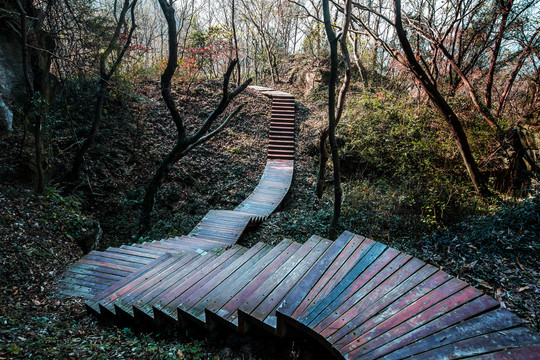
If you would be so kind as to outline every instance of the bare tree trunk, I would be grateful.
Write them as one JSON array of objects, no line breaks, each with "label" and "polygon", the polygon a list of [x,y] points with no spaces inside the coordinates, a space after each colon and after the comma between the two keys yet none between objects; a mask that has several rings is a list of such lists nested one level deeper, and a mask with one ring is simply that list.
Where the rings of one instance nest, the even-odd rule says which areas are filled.
[{"label": "bare tree trunk", "polygon": [[496,117],[500,116],[503,110],[515,80],[521,69],[527,57],[530,54],[531,48],[536,38],[540,33],[540,27],[533,34],[525,47],[522,51],[518,60],[508,80],[504,91],[499,101],[499,104],[496,113]]},{"label": "bare tree trunk", "polygon": [[[337,229],[339,218],[341,213],[342,197],[341,177],[338,148],[336,138],[337,119],[341,116],[342,107],[338,110],[338,114],[336,117],[336,85],[338,74],[338,40],[332,28],[329,4],[329,0],[323,0],[323,6],[324,24],[330,47],[330,73],[328,103],[328,114],[329,118],[328,135],[334,168],[333,178],[334,182],[334,204],[333,215],[329,231],[329,238],[333,240],[337,237]],[[348,53],[346,48],[347,32],[350,22],[351,0],[347,0],[345,8],[345,17],[342,36],[342,51],[345,50],[344,55],[348,60]],[[350,71],[350,62],[349,65],[347,70]],[[344,93],[348,88],[348,83]],[[345,98],[340,96],[340,100]]]},{"label": "bare tree trunk", "polygon": [[[342,117],[344,109],[346,97],[350,84],[352,73],[350,57],[347,46],[347,37],[348,27],[350,23],[350,9],[345,11],[344,15],[346,20],[343,29],[343,33],[339,41],[341,51],[344,59],[345,71],[345,76],[338,96],[337,107],[335,118],[335,124],[336,128]],[[319,162],[319,170],[316,191],[318,198],[321,199],[325,189],[325,184],[326,166],[329,158],[326,145],[329,133],[329,126],[326,126],[321,132],[319,139],[319,151],[320,155]],[[336,82],[337,80],[337,74],[336,76]]]},{"label": "bare tree trunk", "polygon": [[41,123],[42,121],[41,115],[34,110],[36,98],[36,95],[33,83],[30,74],[30,68],[28,50],[28,35],[27,14],[25,9],[19,0],[15,0],[20,14],[21,36],[22,59],[23,63],[23,69],[30,110],[31,115],[27,115],[34,119],[34,143],[36,166],[38,177],[36,189],[37,193],[42,193],[45,188],[45,179],[43,166],[42,143]]},{"label": "bare tree trunk", "polygon": [[[108,93],[109,82],[117,68],[120,64],[131,42],[132,36],[136,27],[134,11],[137,0],[130,4],[129,0],[124,0],[124,4],[119,17],[113,36],[110,41],[107,48],[100,57],[100,69],[99,90],[96,103],[92,125],[89,134],[78,151],[74,159],[71,170],[66,179],[73,182],[79,178],[85,155],[94,143],[103,115],[104,103]],[[122,28],[125,24],[126,20],[126,15],[131,7],[131,27],[126,42],[123,47],[117,58],[109,70],[106,69],[108,59],[115,47]]]},{"label": "bare tree trunk", "polygon": [[329,157],[327,149],[328,127],[326,126],[321,132],[319,136],[319,155],[320,153],[319,162],[319,167],[317,183],[316,190],[316,194],[319,199],[321,199],[323,195],[325,189],[325,185],[324,183],[326,175],[326,167]]},{"label": "bare tree trunk", "polygon": [[501,22],[494,46],[490,66],[488,73],[486,84],[485,95],[485,105],[488,109],[491,108],[492,102],[492,92],[494,76],[496,68],[497,61],[504,33],[506,30],[506,25],[509,14],[513,5],[513,0],[509,0],[505,5],[504,0],[501,0],[502,6],[503,7],[502,12]]},{"label": "bare tree trunk", "polygon": [[233,33],[233,37],[235,50],[235,54],[237,61],[238,59],[237,66],[237,85],[240,84],[241,80],[241,70],[239,54],[238,43],[235,20],[235,0],[232,0],[231,13],[231,21]]},{"label": "bare tree trunk", "polygon": [[399,41],[405,54],[405,59],[401,54],[397,54],[403,64],[407,64],[411,71],[419,81],[433,103],[439,112],[445,119],[449,125],[459,150],[472,183],[476,190],[480,195],[487,196],[490,194],[482,179],[468,142],[467,137],[457,116],[441,94],[439,92],[435,84],[431,82],[428,76],[416,59],[406,35],[402,22],[401,15],[401,0],[394,0],[395,20],[394,24]]},{"label": "bare tree trunk", "polygon": [[223,79],[222,97],[220,102],[204,122],[201,127],[188,136],[183,119],[178,110],[171,92],[171,81],[176,69],[178,61],[178,42],[176,34],[176,22],[173,6],[166,0],[158,0],[168,26],[169,56],[166,68],[161,77],[161,90],[162,96],[171,114],[172,119],[176,126],[177,132],[177,137],[175,146],[165,157],[153,176],[146,190],[141,210],[139,237],[149,230],[151,214],[155,203],[155,198],[163,181],[173,165],[190,152],[195,147],[209,140],[220,132],[239,111],[243,105],[238,106],[215,130],[210,131],[211,126],[226,109],[232,100],[239,94],[251,83],[251,78],[229,93],[229,84],[231,75],[239,60],[232,61],[229,65]]}]

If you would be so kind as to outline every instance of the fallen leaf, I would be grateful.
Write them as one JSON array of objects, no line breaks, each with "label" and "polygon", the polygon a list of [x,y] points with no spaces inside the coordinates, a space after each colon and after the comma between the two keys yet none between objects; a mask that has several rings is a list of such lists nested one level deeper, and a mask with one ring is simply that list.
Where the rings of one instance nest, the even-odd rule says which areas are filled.
[{"label": "fallen leaf", "polygon": [[492,287],[485,281],[481,279],[475,279],[480,285],[488,289],[492,290],[494,288]]},{"label": "fallen leaf", "polygon": [[525,287],[520,287],[518,291],[518,292],[522,292],[526,290],[528,290],[531,288],[528,286],[523,286]]}]

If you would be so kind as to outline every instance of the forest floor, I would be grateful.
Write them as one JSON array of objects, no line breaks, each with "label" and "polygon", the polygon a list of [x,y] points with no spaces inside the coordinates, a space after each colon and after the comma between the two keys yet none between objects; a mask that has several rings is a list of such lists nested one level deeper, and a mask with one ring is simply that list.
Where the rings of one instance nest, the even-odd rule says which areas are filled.
[{"label": "forest floor", "polygon": [[[51,174],[50,187],[43,195],[36,195],[29,184],[19,185],[32,169],[21,170],[20,164],[31,158],[31,153],[19,152],[22,130],[0,139],[0,358],[117,359],[305,359],[314,355],[307,343],[286,343],[271,347],[268,342],[222,335],[191,335],[179,330],[136,331],[100,321],[86,314],[82,300],[74,298],[58,299],[54,293],[57,277],[87,250],[187,234],[210,209],[232,209],[248,195],[257,183],[265,165],[270,101],[252,92],[245,92],[236,100],[248,103],[239,117],[213,141],[198,148],[174,167],[161,189],[153,218],[153,227],[143,240],[136,238],[140,202],[153,171],[174,141],[175,129],[154,82],[141,82],[135,92],[138,96],[126,99],[122,93],[113,92],[107,107],[108,113],[96,144],[89,154],[81,182],[71,187],[62,186],[61,175],[67,169],[75,147],[71,138],[84,136],[84,128],[77,114],[88,112],[91,101],[70,102],[69,130],[57,129],[56,139],[67,139],[50,145],[49,151],[59,160],[50,166],[57,171]],[[504,257],[483,251],[475,242],[463,243],[458,240],[459,235],[448,231],[434,240],[426,229],[414,242],[383,234],[366,234],[362,228],[346,228],[353,232],[369,236],[421,258],[480,288],[529,321],[529,327],[539,330],[538,309],[540,297],[538,249],[525,246],[523,258]],[[303,242],[315,234],[324,236],[330,219],[332,204],[330,195],[318,200],[314,193],[316,182],[316,140],[324,114],[324,101],[299,97],[298,112],[297,156],[293,186],[281,209],[261,225],[247,234],[240,244],[250,246],[259,241],[277,245],[284,237]],[[201,85],[177,86],[175,96],[190,129],[194,129],[212,109],[219,96],[220,83],[212,82]],[[537,200],[525,215],[534,217],[540,207]],[[539,227],[522,231],[540,233]],[[353,224],[352,219],[344,219],[344,224]]]}]

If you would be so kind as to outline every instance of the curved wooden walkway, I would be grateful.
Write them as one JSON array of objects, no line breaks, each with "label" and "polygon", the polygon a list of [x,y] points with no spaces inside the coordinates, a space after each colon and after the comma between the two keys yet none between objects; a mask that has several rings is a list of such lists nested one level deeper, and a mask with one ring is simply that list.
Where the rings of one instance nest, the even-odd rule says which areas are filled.
[{"label": "curved wooden walkway", "polygon": [[287,194],[292,181],[294,165],[295,109],[294,95],[262,87],[252,86],[249,88],[272,98],[272,109],[270,123],[270,135],[267,164],[260,180],[253,192],[238,206],[233,210],[211,210],[188,235],[140,244],[124,245],[119,248],[108,248],[105,252],[93,251],[68,268],[59,281],[58,293],[67,296],[76,296],[91,299],[99,293],[165,254],[186,254],[193,253],[204,254],[209,251],[218,251],[236,244],[248,226],[258,224],[276,210]]},{"label": "curved wooden walkway", "polygon": [[[278,170],[269,170],[271,158],[266,169],[276,173],[263,178],[253,194],[234,211],[211,211],[189,236],[106,251],[86,259],[85,266],[95,262],[108,262],[108,269],[121,272],[120,279],[100,289],[87,304],[88,311],[127,323],[170,323],[182,326],[199,326],[211,329],[224,326],[242,333],[257,327],[277,336],[287,336],[293,328],[321,342],[339,359],[540,359],[540,337],[525,327],[523,321],[505,309],[500,308],[498,302],[475,288],[418,259],[369,239],[345,231],[335,242],[314,235],[304,245],[286,239],[274,247],[259,242],[250,249],[237,245],[229,245],[219,252],[209,250],[220,245],[233,244],[237,224],[261,220],[280,204],[268,201],[268,195],[282,194],[286,182],[274,181]],[[121,254],[128,254],[147,259],[128,269]],[[259,198],[266,205],[254,206]],[[215,233],[205,232],[209,228]]]}]

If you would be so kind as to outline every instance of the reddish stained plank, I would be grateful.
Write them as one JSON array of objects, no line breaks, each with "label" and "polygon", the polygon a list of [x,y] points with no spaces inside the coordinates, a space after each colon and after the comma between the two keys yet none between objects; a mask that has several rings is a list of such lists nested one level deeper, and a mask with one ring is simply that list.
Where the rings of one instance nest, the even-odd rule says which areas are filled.
[{"label": "reddish stained plank", "polygon": [[217,256],[210,254],[196,258],[183,266],[173,271],[172,274],[162,281],[151,286],[148,290],[133,297],[129,297],[122,300],[121,304],[125,304],[125,308],[129,311],[129,306],[137,307],[142,313],[151,314],[153,306],[161,301],[168,296],[172,296],[184,290],[184,284],[190,280],[199,277],[202,269],[212,264],[216,260]]},{"label": "reddish stained plank", "polygon": [[[410,308],[403,312],[405,319],[399,314],[385,321],[377,328],[378,336],[388,333],[390,337],[396,338],[418,328],[423,325],[459,307],[465,303],[481,296],[481,292],[475,289],[470,286],[466,286],[465,288],[428,308],[421,312],[417,312],[414,307]],[[357,355],[362,353],[362,347],[355,346],[351,343],[346,350],[340,351],[344,355],[348,350],[351,358],[356,358]],[[422,302],[417,302],[417,306],[422,306]],[[376,336],[370,336],[371,340]],[[450,282],[444,285],[449,286]],[[383,332],[381,331],[387,329]]]},{"label": "reddish stained plank", "polygon": [[[207,294],[213,291],[213,289],[223,282],[225,282],[247,263],[254,258],[257,259],[263,256],[261,253],[265,247],[265,243],[259,242],[234,261],[213,277],[209,278],[205,281],[201,281],[196,287],[193,287],[191,291],[186,292],[181,305],[182,309],[189,310],[193,307],[198,306],[200,301],[204,299]],[[200,309],[200,313],[204,311],[204,309]]]},{"label": "reddish stained plank", "polygon": [[[270,277],[266,277],[262,278],[259,276],[255,278],[253,283],[258,285],[255,291],[248,296],[244,298],[243,303],[240,307],[243,311],[249,314],[265,299],[267,295],[271,293],[280,281],[286,277],[317,245],[321,242],[322,238],[317,236],[312,236],[307,242],[300,247],[297,251],[272,273]],[[244,292],[242,295],[246,295]]]},{"label": "reddish stained plank", "polygon": [[336,262],[339,262],[340,257],[348,257],[347,252],[350,248],[355,248],[358,244],[355,240],[354,234],[346,231],[336,240],[324,255],[312,268],[309,272],[290,292],[280,305],[279,311],[284,314],[290,315],[297,310],[301,313],[304,308],[308,306],[318,290],[316,290],[317,285],[323,277],[330,279],[337,270]]},{"label": "reddish stained plank", "polygon": [[111,261],[119,260],[121,264],[126,264],[128,265],[133,263],[136,264],[140,264],[145,265],[154,260],[155,258],[142,257],[138,255],[134,255],[122,253],[118,253],[107,251],[103,252],[99,251],[93,251],[91,254],[94,256],[98,256],[104,259],[112,259]]},{"label": "reddish stained plank", "polygon": [[147,279],[144,284],[140,284],[137,291],[131,292],[122,296],[121,301],[125,304],[132,304],[138,301],[149,301],[158,289],[169,283],[175,275],[180,275],[188,271],[190,267],[196,266],[199,264],[204,264],[212,259],[212,257],[207,255],[202,256],[194,253],[171,264],[161,272],[152,277]]},{"label": "reddish stained plank", "polygon": [[196,238],[192,238],[187,236],[181,236],[183,237],[173,239],[173,241],[179,242],[204,248],[214,248],[223,246],[224,245],[220,242],[207,239]]},{"label": "reddish stained plank", "polygon": [[84,258],[78,261],[78,262],[74,264],[69,268],[73,267],[82,268],[93,271],[97,273],[107,274],[121,276],[123,279],[135,271],[136,270],[125,270],[113,269],[105,266],[109,264],[99,265],[89,263],[94,261],[84,261]]},{"label": "reddish stained plank", "polygon": [[[329,326],[335,319],[330,314],[340,307],[344,309],[348,309],[369,294],[380,285],[382,284],[403,266],[407,264],[411,261],[412,257],[406,254],[401,253],[394,249],[389,248],[383,253],[381,261],[376,260],[368,266],[365,270],[344,292],[340,297],[338,303],[329,304],[317,318],[308,323],[311,328],[323,329]],[[418,268],[421,264],[415,262],[409,269]]]},{"label": "reddish stained plank", "polygon": [[136,244],[128,245],[124,245],[120,246],[120,249],[132,250],[137,252],[146,253],[153,256],[158,256],[158,257],[164,254],[165,252],[160,250],[148,248],[144,247],[144,245],[135,243]]},{"label": "reddish stained plank", "polygon": [[329,313],[336,304],[340,303],[346,298],[345,295],[353,289],[360,276],[368,268],[384,253],[388,246],[375,242],[370,248],[363,252],[362,257],[324,299],[322,299],[315,305],[310,307],[306,315],[299,319],[302,324],[317,323],[325,317],[328,311]]},{"label": "reddish stained plank", "polygon": [[209,280],[220,274],[222,270],[226,268],[245,252],[245,249],[240,249],[226,257],[227,252],[226,252],[204,268],[192,275],[186,278],[186,281],[183,282],[180,287],[176,287],[167,293],[165,297],[162,297],[153,305],[160,308],[162,312],[175,317],[177,311],[177,307],[198,288],[199,283],[204,284]]},{"label": "reddish stained plank", "polygon": [[[90,268],[85,267],[86,264],[76,263],[67,268],[63,276],[67,277],[70,276],[91,276],[98,277],[111,280],[113,281],[117,281],[125,278],[125,276],[121,275],[98,272],[95,268],[96,267]],[[61,277],[60,281],[63,279]]]},{"label": "reddish stained plank", "polygon": [[387,354],[438,332],[485,311],[496,307],[500,304],[489,296],[483,295],[445,314],[439,318],[435,318],[429,322],[411,331],[408,327],[401,336],[395,333],[389,332],[383,334],[377,338],[363,345],[362,348],[365,353],[357,358],[363,360],[374,359]]},{"label": "reddish stained plank", "polygon": [[94,265],[103,269],[103,272],[114,273],[115,270],[122,272],[127,276],[135,271],[141,267],[119,265],[115,264],[105,261],[96,260],[87,258],[81,258],[78,262],[83,264]]},{"label": "reddish stained plank", "polygon": [[193,253],[193,258],[188,260],[184,259],[180,262],[171,265],[164,271],[145,282],[139,285],[137,289],[122,297],[116,301],[115,306],[123,311],[124,314],[133,317],[134,315],[133,308],[139,307],[143,314],[145,309],[151,315],[151,305],[155,299],[159,299],[160,294],[164,293],[170,288],[172,283],[176,282],[194,270],[199,268],[198,264],[205,264],[212,260],[212,256],[197,256]]},{"label": "reddish stained plank", "polygon": [[529,330],[525,328],[515,328],[479,336],[455,343],[420,354],[415,355],[415,360],[437,360],[456,359],[473,356],[476,356],[492,352],[525,346],[538,342],[539,338]]},{"label": "reddish stained plank", "polygon": [[291,272],[287,274],[259,305],[250,313],[251,316],[260,321],[264,321],[267,317],[275,315],[275,311],[284,297],[285,297],[290,290],[324,253],[332,243],[330,240],[325,239],[321,239],[321,241],[314,247],[312,251],[303,258],[294,268]]},{"label": "reddish stained plank", "polygon": [[151,261],[156,259],[163,254],[155,254],[141,251],[133,250],[138,248],[129,249],[108,247],[105,252],[111,253],[115,253],[127,255],[136,256],[142,258],[148,259],[148,261]]},{"label": "reddish stained plank", "polygon": [[[306,297],[306,299],[293,314],[294,317],[298,317],[304,314],[307,308],[315,305],[319,299],[325,298],[332,289],[334,288],[335,284],[339,283],[350,270],[361,258],[366,250],[375,243],[373,240],[368,239],[355,235],[346,247],[331,265],[328,270],[324,275],[311,290]],[[382,259],[385,258],[384,254]]]},{"label": "reddish stained plank", "polygon": [[258,290],[260,286],[278,270],[283,264],[291,259],[297,251],[299,251],[302,246],[294,241],[280,254],[253,278],[251,282],[238,293],[229,301],[221,307],[221,308],[216,314],[226,320],[231,320],[236,318],[235,314],[238,307],[245,302],[245,300],[251,296],[254,292]]},{"label": "reddish stained plank", "polygon": [[93,301],[98,301],[105,305],[111,303],[121,296],[137,288],[139,284],[154,276],[164,269],[179,260],[178,259],[168,254],[149,265],[134,273],[97,296]]},{"label": "reddish stained plank", "polygon": [[441,271],[437,272],[436,268],[430,265],[426,265],[379,298],[379,295],[372,296],[373,293],[367,296],[344,313],[338,309],[340,316],[330,325],[325,329],[319,332],[324,338],[336,340],[346,336],[356,328],[355,332],[365,333],[388,318],[393,316],[419,299],[451,278],[450,276]]},{"label": "reddish stained plank", "polygon": [[332,290],[351,270],[366,254],[366,251],[370,249],[375,243],[373,240],[360,238],[355,237],[354,242],[351,242],[350,247],[347,247],[347,251],[343,252],[337,260],[333,263],[326,276],[318,282],[309,294],[311,299],[308,303],[298,308],[293,314],[294,317],[299,317],[305,314],[308,308],[312,308],[317,305],[321,299],[325,299]]},{"label": "reddish stained plank", "polygon": [[234,246],[230,249],[229,249],[218,256],[212,254],[209,258],[192,264],[184,269],[178,274],[177,281],[165,292],[158,299],[157,303],[164,306],[182,294],[186,290],[208,273],[212,272],[219,268],[223,263],[230,259],[240,255],[239,252],[241,248],[238,246]]},{"label": "reddish stained plank", "polygon": [[240,275],[233,284],[231,284],[224,289],[220,291],[220,297],[214,297],[206,309],[213,312],[218,312],[220,308],[230,301],[235,296],[247,286],[251,282],[253,278],[261,272],[279,256],[289,248],[292,244],[292,240],[285,239],[276,246],[270,249],[270,250],[263,258],[258,261],[249,269]]},{"label": "reddish stained plank", "polygon": [[125,260],[120,260],[108,257],[101,256],[100,254],[93,253],[89,253],[82,259],[80,260],[85,260],[101,262],[108,264],[112,267],[113,265],[122,266],[129,268],[137,269],[147,264],[145,264],[138,262],[133,262]]},{"label": "reddish stained plank", "polygon": [[102,291],[108,288],[116,282],[108,279],[86,276],[83,277],[79,276],[74,276],[72,277],[67,277],[62,280],[62,284],[66,287],[69,285],[74,285],[87,287]]},{"label": "reddish stained plank", "polygon": [[204,319],[205,309],[216,298],[225,302],[231,299],[226,294],[227,289],[231,289],[236,284],[236,280],[251,269],[260,260],[265,256],[268,250],[264,243],[260,243],[259,251],[246,254],[215,277],[211,279],[202,286],[187,299],[181,306],[182,310],[188,313],[195,318]]},{"label": "reddish stained plank", "polygon": [[392,355],[400,357],[412,356],[421,353],[453,343],[485,334],[502,330],[517,327],[525,322],[505,309],[500,308],[470,318],[460,323],[447,327],[436,333],[415,341]]},{"label": "reddish stained plank", "polygon": [[372,329],[365,329],[361,326],[340,339],[335,339],[334,342],[337,349],[345,352],[358,347],[382,334],[400,324],[407,321],[413,317],[423,313],[423,311],[447,299],[452,297],[468,285],[464,282],[454,278],[444,284],[436,289],[423,296],[412,304],[402,309],[389,318],[379,323],[377,327]]}]

